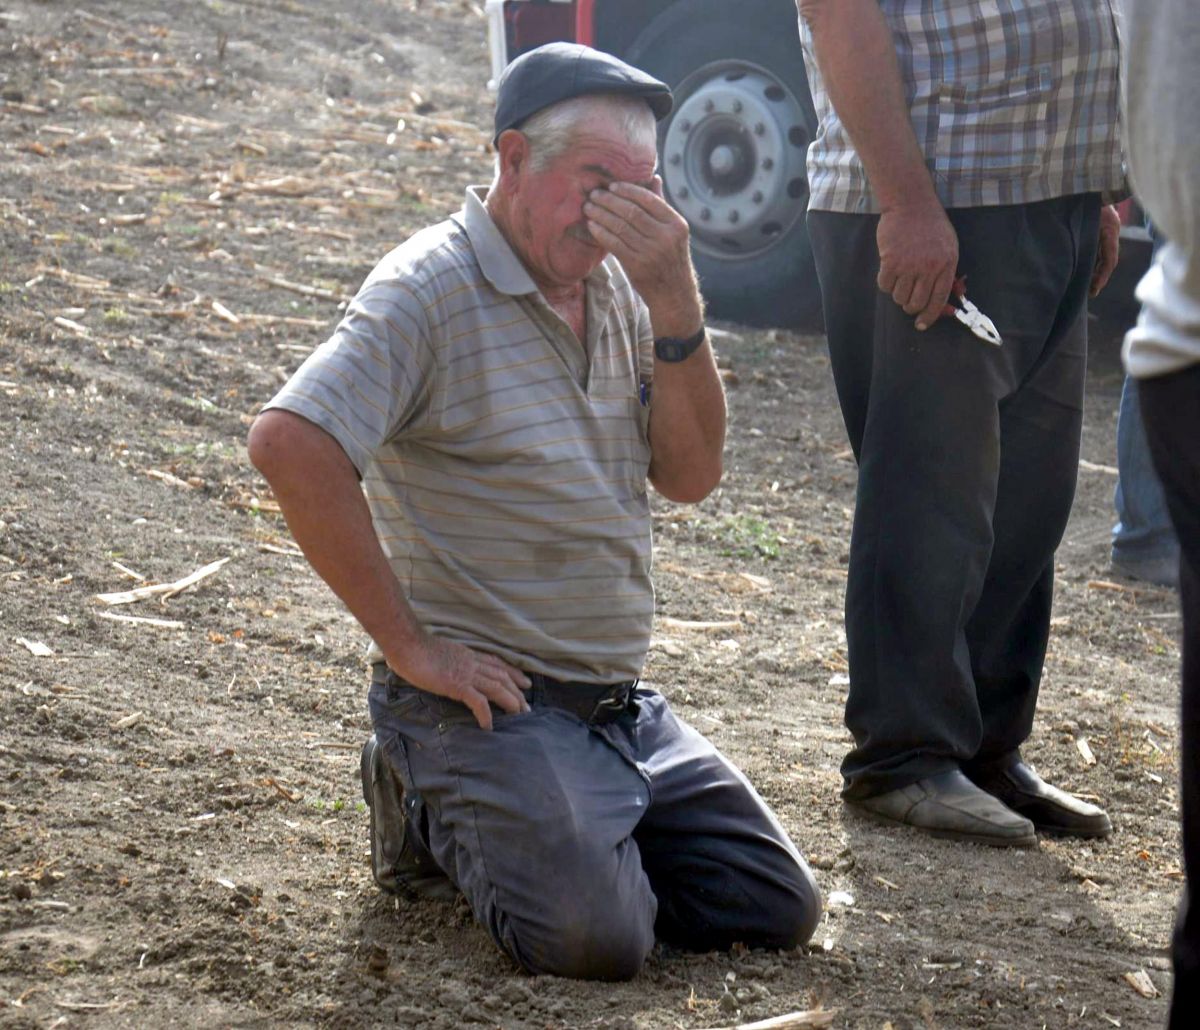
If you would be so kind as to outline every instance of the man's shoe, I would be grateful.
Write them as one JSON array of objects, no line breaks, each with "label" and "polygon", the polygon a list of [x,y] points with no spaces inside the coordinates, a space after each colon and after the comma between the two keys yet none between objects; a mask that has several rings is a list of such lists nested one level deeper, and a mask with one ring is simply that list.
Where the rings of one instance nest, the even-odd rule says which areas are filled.
[{"label": "man's shoe", "polygon": [[1111,568],[1114,573],[1127,578],[1145,582],[1158,586],[1178,590],[1180,574],[1180,558],[1178,554],[1167,556],[1135,559],[1112,557]]},{"label": "man's shoe", "polygon": [[1098,838],[1108,837],[1112,832],[1112,824],[1106,813],[1097,806],[1081,800],[1045,782],[1030,766],[1019,760],[1003,768],[966,774],[976,785],[1014,811],[1028,818],[1038,830],[1048,834]]},{"label": "man's shoe", "polygon": [[971,783],[960,770],[954,769],[885,793],[863,799],[847,800],[847,804],[868,817],[886,823],[910,826],[938,837],[996,846],[1025,847],[1036,846],[1036,835],[1032,823]]},{"label": "man's shoe", "polygon": [[414,827],[414,819],[420,819],[420,798],[407,798],[400,781],[388,764],[373,733],[362,748],[360,766],[363,794],[369,813],[372,876],[379,887],[393,894],[408,890],[423,894],[444,895],[454,893],[449,881],[428,852]]}]

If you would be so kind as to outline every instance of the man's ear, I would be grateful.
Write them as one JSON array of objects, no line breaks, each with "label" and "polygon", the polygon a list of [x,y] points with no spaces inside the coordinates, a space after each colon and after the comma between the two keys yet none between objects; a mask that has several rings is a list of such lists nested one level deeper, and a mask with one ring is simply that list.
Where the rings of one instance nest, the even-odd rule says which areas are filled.
[{"label": "man's ear", "polygon": [[510,129],[504,131],[496,142],[499,159],[501,184],[514,184],[528,166],[530,151],[529,142],[525,135],[517,130]]}]

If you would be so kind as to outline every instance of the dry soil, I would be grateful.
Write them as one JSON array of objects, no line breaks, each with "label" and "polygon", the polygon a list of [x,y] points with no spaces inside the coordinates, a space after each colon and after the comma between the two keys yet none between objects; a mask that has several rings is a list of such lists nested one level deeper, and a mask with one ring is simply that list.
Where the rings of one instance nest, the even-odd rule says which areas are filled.
[{"label": "dry soil", "polygon": [[[407,234],[457,209],[464,186],[489,178],[486,30],[478,4],[455,0],[71,0],[0,2],[0,958],[0,1025],[11,1027],[303,1027],[702,1028],[824,1007],[837,1027],[1154,1027],[1163,1021],[1170,976],[1166,945],[1180,882],[1176,782],[1178,619],[1171,594],[1114,580],[1106,565],[1119,379],[1110,331],[1092,358],[1078,496],[1064,545],[1040,713],[1026,756],[1055,783],[1108,806],[1117,832],[1104,843],[1046,840],[1029,853],[956,845],[858,822],[838,801],[846,663],[841,607],[855,478],[820,337],[728,327],[717,342],[730,379],[731,427],[723,488],[694,508],[654,502],[660,619],[645,676],[749,773],[812,862],[830,905],[811,947],[792,952],[689,955],[662,949],[633,983],[604,985],[525,976],[496,951],[462,905],[385,897],[371,883],[356,759],[368,729],[361,633],[303,561],[242,446],[252,414],[330,329],[372,262]],[[218,559],[226,564],[185,591],[113,606],[96,595],[174,581]],[[718,623],[702,631],[671,620]]]}]

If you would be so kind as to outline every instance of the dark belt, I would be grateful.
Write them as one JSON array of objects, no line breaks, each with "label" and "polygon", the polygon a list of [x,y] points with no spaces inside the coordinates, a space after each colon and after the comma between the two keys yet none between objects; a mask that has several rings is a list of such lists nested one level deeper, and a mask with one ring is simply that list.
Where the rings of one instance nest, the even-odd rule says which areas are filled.
[{"label": "dark belt", "polygon": [[[531,705],[539,704],[568,711],[587,723],[593,725],[603,725],[613,721],[631,707],[638,680],[625,681],[614,684],[599,684],[559,680],[537,673],[527,673],[532,685],[525,693]],[[373,664],[373,681],[387,685],[407,684],[381,661]]]},{"label": "dark belt", "polygon": [[532,685],[526,693],[531,704],[542,704],[568,711],[590,725],[603,725],[611,722],[630,709],[639,680],[626,681],[614,684],[597,684],[556,680],[538,673],[528,673]]}]

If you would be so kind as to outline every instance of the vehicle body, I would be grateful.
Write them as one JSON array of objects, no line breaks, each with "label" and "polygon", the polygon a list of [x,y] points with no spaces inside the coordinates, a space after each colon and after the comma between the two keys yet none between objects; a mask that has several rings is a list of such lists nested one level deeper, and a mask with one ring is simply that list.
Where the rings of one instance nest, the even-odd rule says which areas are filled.
[{"label": "vehicle body", "polygon": [[546,42],[563,39],[587,44],[614,54],[667,82],[675,93],[675,108],[660,126],[661,172],[667,197],[691,225],[694,261],[712,315],[752,325],[820,326],[820,296],[805,226],[808,193],[804,158],[816,124],[801,51],[795,0],[497,0],[486,0],[494,77],[511,59]]},{"label": "vehicle body", "polygon": [[[796,0],[485,0],[494,82],[509,61],[544,42],[569,39],[610,52],[667,82],[675,93],[675,108],[660,126],[660,167],[668,200],[686,217],[691,228],[694,261],[711,314],[750,325],[820,328],[821,322],[819,289],[804,219],[809,194],[804,159],[817,125],[799,41]],[[1149,240],[1133,209],[1126,204],[1122,234],[1124,258],[1103,303],[1123,319],[1136,310],[1131,290],[1148,262]]]}]

